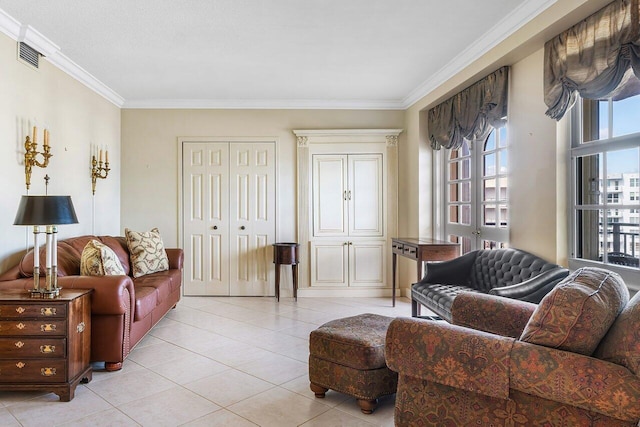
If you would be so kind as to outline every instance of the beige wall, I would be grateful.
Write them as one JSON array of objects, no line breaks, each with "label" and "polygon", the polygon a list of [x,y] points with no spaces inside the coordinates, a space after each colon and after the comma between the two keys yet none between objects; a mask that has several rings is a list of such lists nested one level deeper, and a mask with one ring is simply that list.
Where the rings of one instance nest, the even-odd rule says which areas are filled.
[{"label": "beige wall", "polygon": [[[180,228],[178,222],[180,204],[178,198],[178,137],[275,137],[277,141],[277,240],[285,241],[295,239],[297,226],[296,211],[296,141],[292,129],[322,129],[403,128],[404,111],[334,110],[148,110],[126,109],[122,111],[122,179],[121,220],[122,227],[142,230],[157,226],[161,232],[166,246],[178,245]],[[401,134],[399,145],[400,153],[404,142]]]},{"label": "beige wall", "polygon": [[89,155],[91,143],[109,146],[112,171],[108,179],[99,183],[95,198],[95,233],[100,234],[118,234],[120,227],[119,217],[120,203],[120,109],[43,59],[40,60],[40,68],[35,70],[16,60],[16,41],[0,33],[0,126],[2,137],[0,154],[0,272],[14,265],[24,252],[27,246],[33,243],[30,227],[12,226],[21,195],[26,194],[24,167],[24,140],[34,120],[39,127],[38,143],[41,151],[43,125],[49,129],[53,156],[47,169],[33,168],[30,195],[41,195],[45,193],[44,177],[46,173],[51,178],[48,191],[52,195],[71,195],[80,224],[59,227],[59,237],[92,233],[92,204]]}]

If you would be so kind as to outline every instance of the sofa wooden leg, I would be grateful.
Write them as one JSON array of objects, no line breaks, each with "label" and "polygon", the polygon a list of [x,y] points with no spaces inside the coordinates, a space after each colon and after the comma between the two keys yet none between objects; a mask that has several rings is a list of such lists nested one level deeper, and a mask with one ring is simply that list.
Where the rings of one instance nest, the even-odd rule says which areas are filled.
[{"label": "sofa wooden leg", "polygon": [[324,398],[326,392],[330,389],[314,384],[315,383],[310,383],[310,388],[314,393],[316,398]]},{"label": "sofa wooden leg", "polygon": [[117,371],[121,369],[122,369],[122,362],[105,362],[105,370],[109,372]]},{"label": "sofa wooden leg", "polygon": [[362,399],[358,399],[357,402],[363,414],[371,414],[375,409],[377,405],[378,401],[377,399],[368,400]]}]

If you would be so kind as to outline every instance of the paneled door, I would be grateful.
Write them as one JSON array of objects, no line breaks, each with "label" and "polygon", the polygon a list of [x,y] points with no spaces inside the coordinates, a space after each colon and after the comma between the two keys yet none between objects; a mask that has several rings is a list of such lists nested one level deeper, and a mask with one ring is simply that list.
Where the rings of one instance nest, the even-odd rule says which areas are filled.
[{"label": "paneled door", "polygon": [[273,295],[271,259],[271,245],[275,240],[275,143],[184,142],[183,149],[183,237],[185,255],[184,272],[184,295],[251,296]]}]

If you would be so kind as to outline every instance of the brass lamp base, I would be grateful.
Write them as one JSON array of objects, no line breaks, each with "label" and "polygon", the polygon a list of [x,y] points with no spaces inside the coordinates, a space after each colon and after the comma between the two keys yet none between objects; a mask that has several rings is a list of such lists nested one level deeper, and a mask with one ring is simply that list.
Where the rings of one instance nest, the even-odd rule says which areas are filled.
[{"label": "brass lamp base", "polygon": [[56,298],[59,297],[60,291],[61,288],[56,288],[51,290],[39,289],[33,289],[29,291],[30,293],[31,298],[50,299]]}]

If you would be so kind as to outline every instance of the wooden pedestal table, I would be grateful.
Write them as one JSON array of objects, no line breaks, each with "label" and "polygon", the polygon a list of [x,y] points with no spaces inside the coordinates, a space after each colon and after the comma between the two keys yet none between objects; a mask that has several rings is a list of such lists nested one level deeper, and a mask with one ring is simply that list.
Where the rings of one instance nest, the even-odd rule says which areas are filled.
[{"label": "wooden pedestal table", "polygon": [[392,294],[392,303],[395,308],[396,282],[397,254],[417,261],[417,281],[421,280],[423,276],[423,263],[426,261],[444,261],[456,258],[459,254],[459,244],[451,242],[427,238],[392,238],[392,283],[393,287]]},{"label": "wooden pedestal table", "polygon": [[299,262],[299,243],[276,243],[272,245],[274,249],[273,252],[273,261],[275,265],[275,292],[277,300],[279,301],[280,291],[280,270],[281,265],[292,265],[293,285],[293,295],[295,300],[297,301],[298,275],[297,266]]}]

